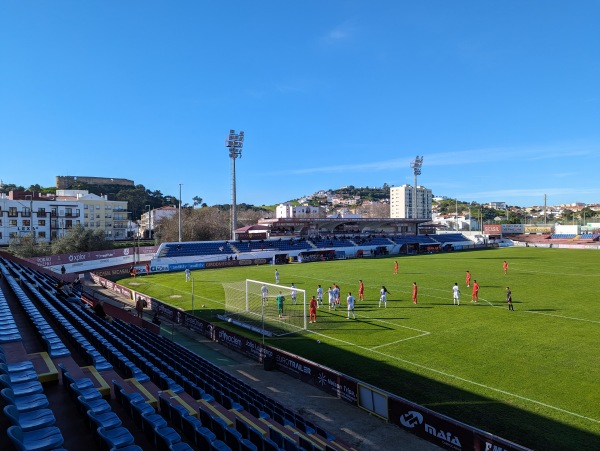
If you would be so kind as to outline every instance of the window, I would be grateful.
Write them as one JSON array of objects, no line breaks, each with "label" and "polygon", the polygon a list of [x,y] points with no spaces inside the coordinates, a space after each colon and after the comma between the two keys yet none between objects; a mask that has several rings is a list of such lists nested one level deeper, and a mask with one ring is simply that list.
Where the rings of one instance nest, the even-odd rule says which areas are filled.
[{"label": "window", "polygon": [[31,226],[31,221],[28,219],[23,219],[22,222],[22,226],[29,227]]},{"label": "window", "polygon": [[80,214],[80,209],[75,209],[75,216],[78,217],[79,217],[81,213]]},{"label": "window", "polygon": [[17,209],[16,207],[9,207],[8,217],[16,217],[18,216]]},{"label": "window", "polygon": [[73,216],[72,212],[72,208],[65,208],[65,216],[67,217],[71,217]]},{"label": "window", "polygon": [[57,215],[57,209],[56,207],[52,207],[51,211],[51,215],[52,217],[56,217]]},{"label": "window", "polygon": [[29,207],[23,207],[22,210],[22,217],[30,217],[31,215],[31,211]]},{"label": "window", "polygon": [[46,220],[38,220],[38,226],[45,226],[46,224]]},{"label": "window", "polygon": [[86,210],[88,209],[88,205],[86,204],[85,203],[83,207],[85,211]]},{"label": "window", "polygon": [[46,232],[44,231],[39,231],[38,233],[38,237],[41,238],[46,238]]},{"label": "window", "polygon": [[73,224],[73,221],[71,220],[66,220],[65,223],[65,227],[68,229],[72,228]]},{"label": "window", "polygon": [[16,219],[12,219],[10,220],[9,221],[9,227],[16,227],[17,225],[17,221]]},{"label": "window", "polygon": [[46,212],[45,208],[38,208],[37,215],[39,218],[40,216],[44,217],[46,216]]}]

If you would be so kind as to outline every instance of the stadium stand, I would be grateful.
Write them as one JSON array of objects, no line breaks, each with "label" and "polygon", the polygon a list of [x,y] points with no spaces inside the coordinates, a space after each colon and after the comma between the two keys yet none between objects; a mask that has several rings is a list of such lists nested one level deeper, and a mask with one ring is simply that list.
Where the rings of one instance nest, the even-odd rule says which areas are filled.
[{"label": "stadium stand", "polygon": [[353,241],[343,238],[331,237],[333,238],[325,238],[315,239],[317,238],[311,240],[317,248],[321,248],[344,247],[354,247],[357,245]]},{"label": "stadium stand", "polygon": [[[0,258],[1,283],[0,300],[0,320],[8,333],[0,335],[0,381],[5,387],[1,392],[4,406],[0,426],[11,424],[4,438],[0,433],[0,448],[5,449],[9,440],[16,449],[52,449],[64,446],[68,449],[251,449],[322,449],[343,450],[349,447],[277,401],[267,396],[186,348],[160,335],[120,319],[104,320],[83,304],[72,300],[78,289],[58,290],[56,278]],[[24,339],[42,344],[48,353],[49,363],[41,356],[29,362]],[[59,370],[54,379],[45,377],[54,361]],[[21,309],[25,314],[15,318],[14,309]],[[63,389],[61,396],[55,388],[57,380]],[[96,440],[89,442],[87,431],[91,431]],[[83,419],[87,429],[77,428]],[[56,400],[50,405],[49,396]],[[105,381],[112,380],[112,388]]]}]

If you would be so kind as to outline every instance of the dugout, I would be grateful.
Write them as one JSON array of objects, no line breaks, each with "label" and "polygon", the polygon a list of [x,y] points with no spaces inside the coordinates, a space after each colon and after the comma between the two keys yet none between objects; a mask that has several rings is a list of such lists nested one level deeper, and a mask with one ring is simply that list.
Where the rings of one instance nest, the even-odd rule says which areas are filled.
[{"label": "dugout", "polygon": [[327,261],[336,259],[336,250],[316,250],[314,251],[304,251],[299,253],[298,258],[298,262],[306,262]]}]

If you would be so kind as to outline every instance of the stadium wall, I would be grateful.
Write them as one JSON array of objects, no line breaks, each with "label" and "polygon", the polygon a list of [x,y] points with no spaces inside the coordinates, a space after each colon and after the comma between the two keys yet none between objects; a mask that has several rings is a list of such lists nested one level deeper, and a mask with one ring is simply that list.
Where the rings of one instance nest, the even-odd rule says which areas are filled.
[{"label": "stadium wall", "polygon": [[71,254],[65,254],[28,258],[25,260],[39,267],[42,267],[56,274],[61,274],[61,269],[64,265],[67,274],[80,273],[101,268],[107,268],[125,264],[131,264],[138,260],[146,262],[151,260],[157,249],[157,246],[146,246],[142,247],[125,248],[88,252],[82,252]]},{"label": "stadium wall", "polygon": [[258,362],[277,369],[317,388],[352,405],[363,409],[401,428],[441,447],[459,450],[485,450],[528,451],[525,447],[455,420],[317,363],[273,347],[263,345],[261,342],[241,335],[187,313],[182,310],[115,283],[96,274],[91,274],[94,281],[117,294],[133,300],[142,297],[151,309],[158,312],[163,317]]}]

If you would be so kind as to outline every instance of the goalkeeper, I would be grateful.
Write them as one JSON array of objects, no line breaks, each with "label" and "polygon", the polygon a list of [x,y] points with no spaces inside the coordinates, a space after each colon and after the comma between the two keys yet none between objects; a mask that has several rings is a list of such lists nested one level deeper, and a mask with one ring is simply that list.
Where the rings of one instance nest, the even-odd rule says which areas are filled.
[{"label": "goalkeeper", "polygon": [[282,317],[284,313],[284,304],[285,298],[282,293],[281,290],[276,297],[276,298],[278,309],[279,318],[283,318]]}]

